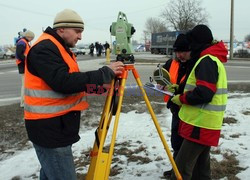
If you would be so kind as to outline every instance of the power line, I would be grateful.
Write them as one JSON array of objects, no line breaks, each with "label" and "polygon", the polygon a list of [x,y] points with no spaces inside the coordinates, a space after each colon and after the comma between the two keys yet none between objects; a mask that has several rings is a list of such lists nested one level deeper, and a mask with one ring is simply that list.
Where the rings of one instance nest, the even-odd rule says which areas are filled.
[{"label": "power line", "polygon": [[168,4],[166,2],[160,5],[148,8],[137,11],[128,12],[127,14],[131,14],[138,13],[146,11],[153,9],[159,8],[160,7],[164,7],[162,6]]},{"label": "power line", "polygon": [[[167,4],[166,1],[165,3],[152,7],[144,9],[134,11],[128,12],[125,13],[128,14],[134,14],[144,12],[149,10],[154,9],[161,7],[162,7]],[[106,19],[111,19],[112,18],[113,19],[117,17],[118,16],[113,15],[111,16],[102,17],[101,20]],[[86,19],[89,20],[94,20],[97,18],[93,18],[91,19]]]},{"label": "power line", "polygon": [[[33,11],[31,10],[18,7],[16,7],[0,3],[0,6],[14,10],[20,11],[23,12],[35,14],[40,15],[51,17],[54,17],[54,15],[49,14],[41,12]],[[167,4],[167,3],[163,1],[161,1],[165,3],[163,3],[159,5],[152,7],[139,10],[135,11],[128,12],[125,14],[134,14],[143,12],[153,9],[157,8],[162,7],[162,6]],[[99,31],[103,31],[103,32],[106,30],[92,26],[85,24],[85,26],[90,27]],[[118,16],[106,16],[108,17],[104,17],[100,18],[103,20],[104,19],[111,19],[111,18],[113,19],[117,17]],[[97,19],[98,18],[94,18],[90,19],[85,19],[88,21],[92,21]],[[98,19],[100,19],[99,17]]]},{"label": "power line", "polygon": [[[126,12],[126,14],[134,14],[143,12],[153,9],[157,8],[162,7],[162,6],[167,4],[165,1],[164,3],[156,6],[144,9],[142,9],[138,11],[138,10],[136,11]],[[113,19],[117,17],[118,16],[105,16],[107,17],[102,17],[101,20],[106,19],[111,19],[111,18]],[[106,30],[105,30],[91,26],[90,26],[86,24],[86,26],[93,28],[97,30],[106,32]],[[94,18],[90,19],[85,19],[88,21],[92,21],[96,19],[97,18]]]},{"label": "power line", "polygon": [[[31,10],[18,7],[16,7],[0,3],[0,6],[5,7],[7,8],[16,10],[24,12],[29,12],[29,13],[41,15],[46,16],[53,17],[54,15],[49,14],[41,12],[33,11]],[[132,14],[144,12],[149,10],[157,8],[162,7],[162,6],[168,4],[165,2],[161,4],[153,7],[148,8],[135,11],[128,12],[125,14]],[[116,17],[117,16],[109,16],[105,17],[100,18],[102,19],[108,19]],[[92,19],[87,19],[90,20],[94,20]]]},{"label": "power line", "polygon": [[26,12],[30,13],[35,14],[46,16],[53,17],[54,15],[47,14],[42,12],[38,12],[30,10],[17,7],[7,5],[0,3],[0,6],[5,7],[11,9],[17,10],[22,12]]}]

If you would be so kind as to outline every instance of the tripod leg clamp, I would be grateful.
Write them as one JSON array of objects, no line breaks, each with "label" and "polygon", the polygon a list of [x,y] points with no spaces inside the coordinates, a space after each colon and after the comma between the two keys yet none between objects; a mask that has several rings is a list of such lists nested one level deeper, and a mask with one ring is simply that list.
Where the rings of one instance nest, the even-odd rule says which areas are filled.
[{"label": "tripod leg clamp", "polygon": [[99,149],[100,143],[100,141],[98,135],[98,128],[100,127],[98,127],[95,132],[95,137],[97,146]]}]

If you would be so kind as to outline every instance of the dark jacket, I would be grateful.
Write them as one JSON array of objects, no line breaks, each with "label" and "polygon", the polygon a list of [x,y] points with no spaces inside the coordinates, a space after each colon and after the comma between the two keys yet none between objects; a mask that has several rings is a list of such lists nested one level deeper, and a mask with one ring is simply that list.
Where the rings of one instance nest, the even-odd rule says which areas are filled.
[{"label": "dark jacket", "polygon": [[[24,74],[24,70],[25,68],[24,69],[25,63],[25,57],[24,53],[26,49],[27,48],[25,43],[23,41],[27,41],[27,42],[29,41],[25,38],[22,38],[18,40],[17,44],[16,45],[16,58],[22,61],[21,62],[21,63],[18,64],[18,68],[19,74]],[[21,39],[22,39],[22,41],[20,41]]]},{"label": "dark jacket", "polygon": [[[179,119],[178,113],[180,109],[180,107],[172,102],[170,99],[167,103],[167,109],[168,107],[171,111],[172,115],[171,132],[171,136],[170,141],[171,139],[171,145],[174,151],[173,155],[174,159],[177,155],[182,143],[183,139],[178,133],[179,125]],[[187,69],[188,61],[186,62],[177,61],[179,62],[179,66],[177,80],[176,84],[178,84],[179,85],[182,79],[186,74],[187,73]],[[162,66],[168,71],[169,71],[171,66],[172,61],[174,61],[174,59],[170,59]],[[179,94],[183,93],[184,89],[184,87],[182,88],[178,88],[178,89],[175,93],[175,94]],[[171,74],[170,75],[171,77]]]},{"label": "dark jacket", "polygon": [[[69,68],[62,58],[60,53],[56,45],[49,40],[44,40],[32,47],[28,55],[27,60],[27,67],[30,73],[43,79],[54,91],[66,94],[76,93],[88,90],[88,85],[92,84],[97,85],[101,85],[105,83],[110,83],[115,76],[114,72],[109,68],[105,66],[95,71],[83,72],[68,73]],[[25,123],[29,139],[34,143],[41,146],[51,148],[61,147],[65,146],[70,145],[78,141],[80,138],[78,134],[79,130],[81,111],[73,111],[64,115],[52,118],[45,119],[31,120],[26,119]],[[52,29],[49,26],[44,32],[53,36],[64,46],[68,53],[72,56],[72,53],[69,49],[65,44],[62,38]]]},{"label": "dark jacket", "polygon": [[[195,105],[209,103],[212,99],[216,91],[216,85],[219,76],[218,71],[218,67],[216,63],[209,56],[205,56],[195,69],[195,75],[197,80],[196,84],[196,88],[192,91],[188,91],[180,96],[181,102],[186,104]],[[211,130],[203,128],[196,127],[188,124],[180,120],[180,126],[179,131],[180,135],[186,139],[205,145],[210,146],[218,146],[218,141],[220,134],[220,130]],[[210,46],[206,46],[200,47],[197,51],[193,51],[191,55],[194,64],[199,58],[207,54],[209,54],[218,57],[219,61],[225,62],[227,61],[226,54],[227,56],[227,51],[222,43],[222,42]]]},{"label": "dark jacket", "polygon": [[[179,63],[178,75],[176,84],[180,85],[182,79],[185,75],[187,71],[187,66],[188,62],[189,61],[185,62],[178,61]],[[178,114],[179,110],[179,106],[175,104],[171,101],[169,100],[167,104],[167,108],[171,108],[170,109],[173,114]],[[163,68],[167,70],[168,71],[170,70],[171,64],[173,60],[174,59],[169,59],[163,66]],[[183,93],[184,89],[184,86],[181,86],[181,88],[177,88],[179,89],[175,92],[175,94],[179,94]],[[171,77],[171,74],[170,75]]]}]

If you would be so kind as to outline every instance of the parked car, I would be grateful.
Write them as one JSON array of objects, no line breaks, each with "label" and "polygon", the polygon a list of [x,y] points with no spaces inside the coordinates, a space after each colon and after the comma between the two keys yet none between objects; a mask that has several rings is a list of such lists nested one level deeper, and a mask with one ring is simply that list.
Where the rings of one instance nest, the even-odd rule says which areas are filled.
[{"label": "parked car", "polygon": [[77,56],[78,55],[82,55],[80,54],[85,55],[85,52],[80,49],[79,49],[75,47],[76,48],[70,48],[73,53]]},{"label": "parked car", "polygon": [[15,58],[15,52],[14,52],[10,50],[9,50],[6,52],[7,58]]},{"label": "parked car", "polygon": [[90,51],[88,47],[79,47],[79,49],[78,49],[80,54],[84,55],[89,53]]},{"label": "parked car", "polygon": [[135,49],[136,52],[145,52],[146,50],[145,45],[138,45]]},{"label": "parked car", "polygon": [[3,59],[7,59],[7,55],[5,51],[2,49],[0,49],[0,58]]},{"label": "parked car", "polygon": [[76,48],[70,48],[70,49],[75,55],[76,57],[78,54],[78,49]]}]

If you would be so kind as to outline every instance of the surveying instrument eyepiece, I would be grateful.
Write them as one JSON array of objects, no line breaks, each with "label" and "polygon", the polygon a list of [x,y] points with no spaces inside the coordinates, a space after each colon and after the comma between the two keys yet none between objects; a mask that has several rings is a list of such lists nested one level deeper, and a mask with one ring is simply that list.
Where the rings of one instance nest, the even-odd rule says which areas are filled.
[{"label": "surveying instrument eyepiece", "polygon": [[[116,136],[118,130],[118,126],[122,105],[123,98],[129,71],[131,71],[134,77],[137,84],[141,91],[141,96],[143,96],[146,105],[156,128],[165,150],[168,156],[171,163],[176,176],[178,180],[182,180],[181,176],[178,170],[164,136],[162,132],[159,124],[155,114],[153,110],[140,78],[139,74],[134,65],[134,58],[131,44],[130,39],[135,30],[131,24],[127,22],[126,14],[119,12],[117,22],[113,22],[110,28],[110,31],[112,35],[116,36],[116,43],[114,49],[115,53],[117,56],[116,61],[122,61],[125,65],[122,74],[113,79],[110,85],[101,117],[99,124],[95,132],[95,140],[94,145],[90,153],[91,160],[87,175],[85,180],[108,180],[111,168],[112,158],[114,151]],[[106,139],[111,122],[113,118],[114,116],[113,130],[111,133],[111,141],[107,143]],[[103,147],[108,144],[108,147]],[[118,89],[116,86],[118,83]]]},{"label": "surveying instrument eyepiece", "polygon": [[135,60],[134,59],[133,53],[134,53],[131,42],[131,38],[132,36],[135,32],[136,31],[132,24],[128,22],[126,15],[122,12],[119,12],[118,14],[117,21],[112,23],[112,24],[110,27],[110,31],[112,36],[115,36],[116,40],[115,39],[114,50],[114,54],[117,55],[116,60],[116,61],[120,61],[124,63],[125,64],[133,64]]}]

